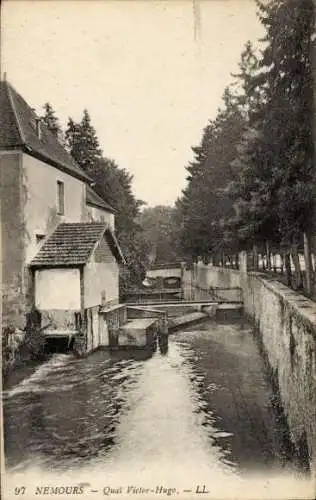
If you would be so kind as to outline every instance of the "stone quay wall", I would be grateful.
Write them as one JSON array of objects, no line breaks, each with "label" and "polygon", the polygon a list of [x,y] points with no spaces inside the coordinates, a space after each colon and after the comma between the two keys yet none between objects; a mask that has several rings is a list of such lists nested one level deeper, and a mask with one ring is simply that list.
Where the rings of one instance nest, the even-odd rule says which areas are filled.
[{"label": "stone quay wall", "polygon": [[316,463],[316,303],[290,289],[276,280],[270,279],[259,273],[247,272],[246,259],[241,255],[239,271],[207,265],[201,263],[195,264],[190,276],[188,271],[184,277],[187,285],[195,286],[197,290],[204,290],[205,294],[211,287],[241,287],[245,313],[253,321],[260,345],[278,389],[282,406],[286,417],[292,443],[298,454],[307,453],[310,466],[312,471],[315,475]]}]

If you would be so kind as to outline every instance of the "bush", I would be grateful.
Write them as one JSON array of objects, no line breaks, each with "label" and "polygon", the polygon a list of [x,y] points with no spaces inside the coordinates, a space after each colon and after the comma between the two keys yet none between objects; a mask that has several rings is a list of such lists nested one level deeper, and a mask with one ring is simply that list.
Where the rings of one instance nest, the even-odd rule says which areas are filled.
[{"label": "bush", "polygon": [[[27,329],[26,332],[20,332],[10,325],[2,328],[2,373],[4,377],[11,371],[18,362],[32,360],[36,360],[41,359],[44,353],[45,339],[39,328]],[[23,338],[19,338],[19,333],[23,333]]]},{"label": "bush", "polygon": [[10,336],[15,334],[15,329],[11,326],[7,326],[2,329],[2,372],[4,376],[13,364],[15,359],[15,350],[13,345],[10,341]]}]

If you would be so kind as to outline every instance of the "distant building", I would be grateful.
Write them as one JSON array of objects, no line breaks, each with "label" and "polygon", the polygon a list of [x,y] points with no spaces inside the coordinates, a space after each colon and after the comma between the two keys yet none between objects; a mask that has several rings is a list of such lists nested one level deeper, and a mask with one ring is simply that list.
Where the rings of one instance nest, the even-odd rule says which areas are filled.
[{"label": "distant building", "polygon": [[117,304],[119,297],[119,265],[124,263],[124,258],[114,234],[114,210],[90,188],[91,180],[59,142],[57,134],[47,128],[32,109],[8,82],[2,81],[0,85],[0,141],[2,286],[3,294],[2,301],[3,323],[23,329],[28,313],[35,307],[44,314],[59,328],[61,324],[73,325],[74,317],[85,317],[88,308],[94,311],[101,305]]}]

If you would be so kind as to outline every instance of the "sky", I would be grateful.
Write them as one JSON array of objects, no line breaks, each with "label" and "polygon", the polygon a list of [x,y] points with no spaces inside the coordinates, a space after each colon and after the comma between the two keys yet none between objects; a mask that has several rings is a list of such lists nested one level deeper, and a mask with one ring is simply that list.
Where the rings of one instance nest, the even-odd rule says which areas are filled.
[{"label": "sky", "polygon": [[232,80],[231,73],[235,72],[244,45],[248,39],[255,42],[264,34],[256,13],[255,0],[124,0],[4,0],[2,5],[1,34],[2,41],[1,72],[32,107],[41,113],[41,106],[49,100],[64,128],[70,115],[76,120],[81,120],[83,108],[88,110],[105,156],[115,159],[118,165],[134,175],[133,188],[136,197],[145,201],[150,206],[161,204],[172,205],[186,184],[185,167],[193,157],[191,147],[200,143],[203,129],[209,120],[215,117],[224,89]]}]

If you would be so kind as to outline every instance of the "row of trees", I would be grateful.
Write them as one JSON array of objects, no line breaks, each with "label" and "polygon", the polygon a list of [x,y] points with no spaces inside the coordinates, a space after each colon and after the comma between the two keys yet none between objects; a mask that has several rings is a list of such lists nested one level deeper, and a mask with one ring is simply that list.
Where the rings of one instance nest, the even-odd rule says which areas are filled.
[{"label": "row of trees", "polygon": [[126,290],[130,287],[139,285],[144,278],[146,265],[148,261],[149,248],[144,238],[143,231],[138,221],[143,202],[135,198],[132,189],[133,176],[128,172],[117,165],[114,160],[105,157],[100,147],[99,141],[87,110],[84,110],[81,120],[77,122],[70,117],[65,132],[61,130],[60,124],[51,105],[47,102],[44,106],[43,120],[50,129],[55,131],[59,136],[60,140],[83,170],[90,176],[94,183],[93,188],[98,194],[116,210],[116,235],[127,261],[127,267],[121,270],[120,279],[120,292],[123,298]]},{"label": "row of trees", "polygon": [[187,166],[188,182],[182,196],[177,202],[176,207],[182,218],[181,242],[186,255],[194,259],[199,256],[216,260],[224,254],[231,255],[242,249],[254,251],[255,259],[259,252],[268,255],[266,261],[269,268],[271,251],[283,255],[287,278],[291,280],[290,256],[295,266],[297,287],[302,287],[302,276],[298,254],[304,247],[307,291],[311,292],[311,243],[315,228],[315,182],[313,126],[312,42],[314,33],[314,8],[312,0],[257,0],[258,15],[266,33],[260,51],[255,51],[251,43],[247,43],[241,57],[238,74],[234,75],[232,84],[224,91],[223,104],[215,119],[210,121],[204,129],[200,145],[193,148],[194,160]]}]

